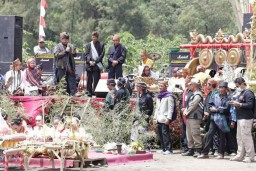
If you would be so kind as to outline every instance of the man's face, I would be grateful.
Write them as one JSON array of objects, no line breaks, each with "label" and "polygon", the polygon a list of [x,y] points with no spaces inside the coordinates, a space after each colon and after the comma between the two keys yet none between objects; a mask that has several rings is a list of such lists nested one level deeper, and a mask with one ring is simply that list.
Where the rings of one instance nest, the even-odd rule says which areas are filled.
[{"label": "man's face", "polygon": [[173,77],[177,77],[177,72],[174,72],[172,73]]},{"label": "man's face", "polygon": [[206,87],[208,91],[211,91],[212,89],[212,84],[209,82],[207,82],[207,86]]},{"label": "man's face", "polygon": [[98,41],[98,37],[94,36],[92,36],[92,40],[94,44],[95,43]]},{"label": "man's face", "polygon": [[44,42],[39,42],[39,47],[42,48],[46,45],[45,44]]},{"label": "man's face", "polygon": [[19,63],[15,65],[15,70],[19,71],[20,70],[22,69],[22,63],[20,61]]},{"label": "man's face", "polygon": [[58,119],[54,119],[53,125],[55,129],[58,127],[60,120]]},{"label": "man's face", "polygon": [[44,126],[43,125],[43,121],[41,116],[37,116],[36,119],[36,125],[40,127]]},{"label": "man's face", "polygon": [[141,55],[141,59],[143,60],[147,59],[147,58],[146,54],[142,52]]},{"label": "man's face", "polygon": [[142,91],[142,87],[140,86],[136,86],[138,92],[141,92]]},{"label": "man's face", "polygon": [[120,39],[119,38],[114,36],[113,38],[113,42],[115,46],[119,45],[120,43]]},{"label": "man's face", "polygon": [[63,38],[62,37],[61,42],[63,45],[67,45],[69,43],[69,39]]},{"label": "man's face", "polygon": [[185,79],[188,75],[188,73],[187,72],[183,72],[182,75]]},{"label": "man's face", "polygon": [[221,95],[223,95],[227,93],[227,88],[223,87],[219,87],[219,91]]},{"label": "man's face", "polygon": [[237,83],[235,83],[236,88],[239,88],[241,86]]},{"label": "man's face", "polygon": [[166,91],[167,89],[167,84],[165,83],[160,83],[159,86],[160,91]]}]

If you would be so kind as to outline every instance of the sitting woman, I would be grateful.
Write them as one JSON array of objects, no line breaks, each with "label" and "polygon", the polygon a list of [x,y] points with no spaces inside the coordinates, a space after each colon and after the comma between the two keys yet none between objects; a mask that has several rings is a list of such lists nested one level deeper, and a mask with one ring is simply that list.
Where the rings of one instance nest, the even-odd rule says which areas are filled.
[{"label": "sitting woman", "polygon": [[142,66],[144,67],[142,71],[141,77],[151,77],[156,79],[156,80],[160,77],[152,71],[151,70],[149,66],[145,65],[146,66]]},{"label": "sitting woman", "polygon": [[36,63],[35,58],[31,58],[27,60],[27,67],[25,71],[24,76],[23,82],[25,87],[25,95],[38,95],[38,91],[43,89],[40,81],[41,79],[41,73],[36,67]]},{"label": "sitting woman", "polygon": [[62,121],[62,117],[60,115],[56,115],[55,117],[54,115],[53,126],[51,129],[52,131],[51,137],[52,135],[53,140],[57,140],[61,138],[61,134],[63,131],[64,133],[65,127]]},{"label": "sitting woman", "polygon": [[12,120],[11,125],[11,129],[12,129],[14,133],[20,133],[29,134],[30,131],[31,133],[31,128],[30,130],[26,123],[25,121],[24,121],[20,118],[16,118]]}]

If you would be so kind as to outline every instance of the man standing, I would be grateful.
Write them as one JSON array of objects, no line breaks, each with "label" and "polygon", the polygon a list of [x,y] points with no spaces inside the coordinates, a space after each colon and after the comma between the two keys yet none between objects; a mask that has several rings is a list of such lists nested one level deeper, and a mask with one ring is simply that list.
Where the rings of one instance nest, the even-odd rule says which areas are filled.
[{"label": "man standing", "polygon": [[77,90],[76,89],[75,69],[75,63],[74,58],[76,55],[76,49],[73,45],[69,43],[69,35],[67,32],[64,32],[60,33],[60,43],[56,45],[54,49],[55,65],[56,69],[55,70],[55,75],[56,83],[59,83],[63,76],[64,77],[65,76],[66,77],[67,87],[67,92],[71,95],[75,95]]},{"label": "man standing", "polygon": [[43,38],[42,38],[38,41],[38,45],[34,47],[34,54],[35,56],[39,54],[39,55],[42,54],[49,54],[50,52],[48,48],[46,46],[45,48],[45,43]]},{"label": "man standing", "polygon": [[125,47],[121,44],[120,43],[120,39],[118,35],[114,35],[113,38],[114,46],[112,46],[109,48],[108,55],[108,67],[109,71],[108,74],[108,78],[118,79],[119,77],[123,77],[122,69],[122,65],[125,61],[126,55],[126,51]]},{"label": "man standing", "polygon": [[188,106],[188,103],[190,98],[193,94],[193,92],[189,89],[189,85],[188,85],[191,80],[191,77],[187,77],[185,81],[185,89],[181,96],[181,114],[182,122],[181,120],[182,124],[182,130],[183,146],[183,153],[187,152],[188,150],[187,140],[186,133],[186,119],[182,114],[187,106]]},{"label": "man standing", "polygon": [[90,97],[92,96],[100,78],[102,69],[103,69],[102,60],[104,56],[105,51],[104,48],[98,40],[99,36],[100,35],[96,32],[93,32],[92,35],[92,41],[86,46],[86,50],[85,54],[86,62],[87,80],[87,86],[88,96]]},{"label": "man standing", "polygon": [[172,148],[170,136],[169,124],[170,124],[172,120],[172,116],[175,109],[175,102],[174,95],[171,93],[167,91],[168,83],[167,81],[160,81],[159,84],[160,93],[158,94],[157,99],[154,117],[154,122],[157,123],[158,127],[158,133],[160,140],[162,150],[161,151],[162,154],[167,155],[172,153]]},{"label": "man standing", "polygon": [[186,126],[186,133],[188,144],[188,146],[189,150],[185,153],[181,154],[184,156],[192,156],[196,157],[201,154],[202,143],[202,139],[200,133],[200,126],[203,116],[203,101],[202,92],[199,90],[200,86],[200,82],[197,78],[192,78],[189,84],[189,88],[193,93],[190,97],[188,101],[188,105],[185,109],[183,113],[187,119]]},{"label": "man standing", "polygon": [[[241,77],[235,80],[235,82],[242,90],[242,91],[238,97],[238,101],[231,101],[231,105],[236,107],[237,115],[237,137],[238,149],[237,154],[233,159],[232,157],[231,161],[243,161],[249,163],[255,161],[254,157],[255,157],[254,145],[252,137],[252,131],[251,133],[252,128],[254,115],[255,97],[254,93],[250,90],[246,88],[247,86],[244,79]],[[249,158],[244,158],[247,157]]]}]

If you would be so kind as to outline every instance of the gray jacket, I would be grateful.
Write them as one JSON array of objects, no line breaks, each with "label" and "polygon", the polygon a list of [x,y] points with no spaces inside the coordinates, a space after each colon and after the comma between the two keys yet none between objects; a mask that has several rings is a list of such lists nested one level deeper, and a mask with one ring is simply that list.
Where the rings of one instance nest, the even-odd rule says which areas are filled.
[{"label": "gray jacket", "polygon": [[184,111],[184,115],[188,116],[187,117],[187,118],[192,119],[197,119],[201,120],[203,117],[203,107],[204,109],[203,101],[202,92],[200,91],[195,91],[197,92],[193,92],[193,93],[188,100],[188,105]]}]

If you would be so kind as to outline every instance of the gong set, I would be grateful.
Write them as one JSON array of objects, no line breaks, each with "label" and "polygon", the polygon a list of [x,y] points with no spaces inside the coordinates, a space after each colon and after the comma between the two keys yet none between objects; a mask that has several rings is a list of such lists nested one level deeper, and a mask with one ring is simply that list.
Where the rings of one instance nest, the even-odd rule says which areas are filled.
[{"label": "gong set", "polygon": [[213,61],[213,59],[218,66],[223,66],[225,61],[231,66],[236,66],[240,64],[241,62],[242,57],[242,53],[240,49],[238,48],[232,48],[227,51],[224,49],[219,49],[214,52],[213,51],[212,49],[203,49],[199,54],[199,63],[206,68],[210,68],[212,65]]}]

